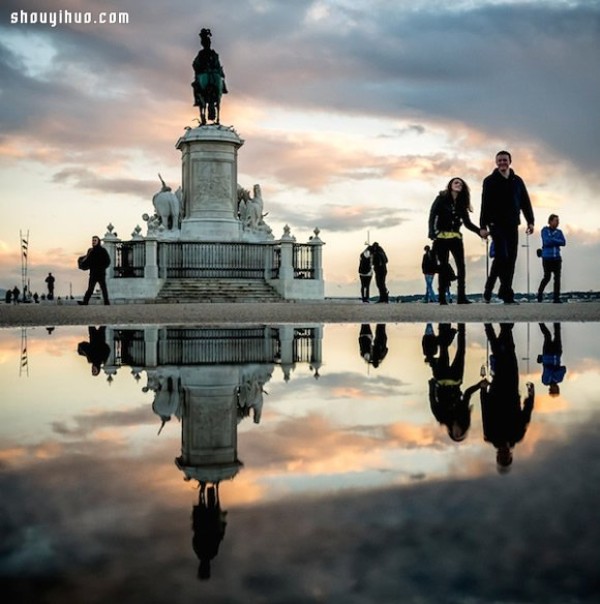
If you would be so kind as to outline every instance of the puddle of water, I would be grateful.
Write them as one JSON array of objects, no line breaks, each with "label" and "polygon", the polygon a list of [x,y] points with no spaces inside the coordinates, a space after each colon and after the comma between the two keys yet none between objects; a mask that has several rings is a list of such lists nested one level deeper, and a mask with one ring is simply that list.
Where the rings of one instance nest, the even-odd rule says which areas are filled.
[{"label": "puddle of water", "polygon": [[388,601],[403,592],[406,601],[565,601],[597,597],[598,531],[594,517],[600,497],[592,486],[599,475],[598,324],[536,325],[294,325],[223,329],[191,327],[13,329],[0,331],[0,378],[3,385],[0,460],[3,539],[0,548],[0,580],[15,603],[58,594],[63,601],[165,600],[177,589],[180,603],[207,597],[217,601]]}]

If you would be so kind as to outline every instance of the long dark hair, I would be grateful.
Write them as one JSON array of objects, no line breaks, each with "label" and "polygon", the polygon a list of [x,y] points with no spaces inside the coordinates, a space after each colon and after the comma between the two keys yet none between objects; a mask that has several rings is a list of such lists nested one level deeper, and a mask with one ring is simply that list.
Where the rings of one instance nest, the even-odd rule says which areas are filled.
[{"label": "long dark hair", "polygon": [[457,196],[456,200],[457,204],[461,205],[466,208],[469,212],[473,211],[470,200],[470,190],[466,182],[462,178],[458,177],[452,177],[449,181],[445,190],[445,194],[451,196],[451,185],[454,180],[458,180],[462,182],[463,186],[462,190]]}]

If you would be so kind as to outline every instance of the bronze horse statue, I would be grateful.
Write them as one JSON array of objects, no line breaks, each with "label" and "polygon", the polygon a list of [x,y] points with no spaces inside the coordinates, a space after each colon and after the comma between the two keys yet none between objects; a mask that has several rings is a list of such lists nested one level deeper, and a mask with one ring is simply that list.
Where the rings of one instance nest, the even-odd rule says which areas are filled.
[{"label": "bronze horse statue", "polygon": [[202,29],[199,35],[201,39],[202,50],[199,51],[193,63],[193,67],[195,76],[192,85],[194,96],[194,106],[198,106],[200,111],[200,124],[205,125],[208,119],[219,125],[221,96],[228,92],[225,82],[225,75],[217,53],[211,47],[211,31],[207,29]]}]

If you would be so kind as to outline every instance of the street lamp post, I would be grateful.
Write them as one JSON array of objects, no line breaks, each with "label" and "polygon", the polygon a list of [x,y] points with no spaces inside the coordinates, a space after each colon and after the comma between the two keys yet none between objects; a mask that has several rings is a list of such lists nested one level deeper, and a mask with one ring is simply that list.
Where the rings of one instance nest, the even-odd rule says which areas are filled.
[{"label": "street lamp post", "polygon": [[530,302],[530,257],[529,250],[530,246],[529,237],[529,232],[526,235],[526,243],[521,246],[527,249],[526,256],[527,291],[527,301]]}]

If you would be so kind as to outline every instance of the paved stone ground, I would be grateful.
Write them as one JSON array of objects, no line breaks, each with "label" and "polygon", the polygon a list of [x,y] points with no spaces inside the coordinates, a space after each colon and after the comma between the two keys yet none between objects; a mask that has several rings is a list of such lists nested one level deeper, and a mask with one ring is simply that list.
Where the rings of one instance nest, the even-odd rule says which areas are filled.
[{"label": "paved stone ground", "polygon": [[474,303],[469,305],[456,305],[440,306],[435,304],[413,303],[363,304],[358,301],[325,301],[312,302],[250,303],[127,304],[79,306],[73,303],[55,304],[42,304],[0,305],[0,327],[25,326],[123,324],[229,324],[334,323],[469,322],[600,322],[600,302],[565,303],[558,305],[550,303],[525,303],[514,305]]}]

